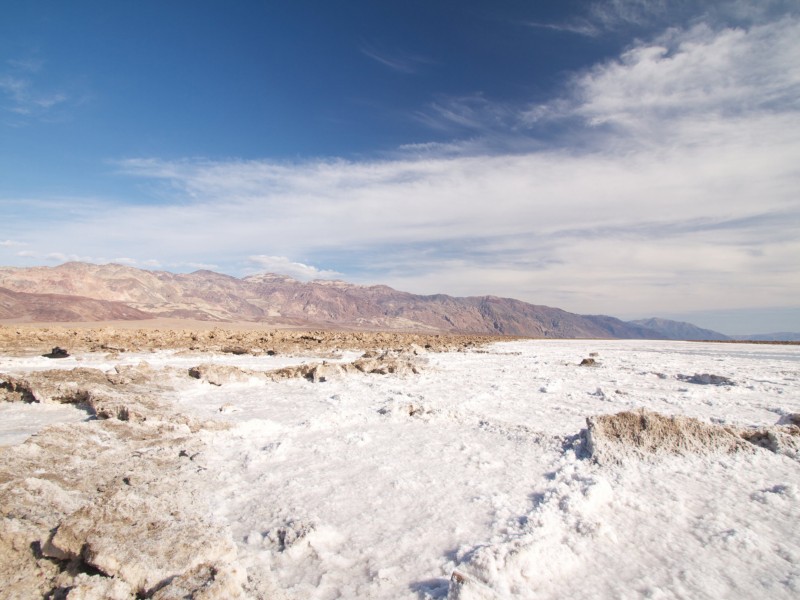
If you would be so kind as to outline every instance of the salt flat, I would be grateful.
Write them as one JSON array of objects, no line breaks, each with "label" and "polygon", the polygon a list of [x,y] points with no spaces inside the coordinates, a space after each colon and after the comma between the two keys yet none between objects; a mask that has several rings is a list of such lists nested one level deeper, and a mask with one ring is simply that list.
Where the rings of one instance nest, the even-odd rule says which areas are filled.
[{"label": "salt flat", "polygon": [[[696,418],[705,423],[742,429],[771,426],[800,410],[800,348],[793,346],[740,345],[644,341],[504,341],[466,352],[432,353],[417,349],[420,374],[339,373],[314,382],[302,378],[269,380],[254,376],[218,386],[186,376],[186,369],[203,361],[260,372],[315,359],[311,356],[242,356],[167,352],[128,353],[112,359],[92,352],[57,361],[37,358],[0,357],[0,373],[21,374],[35,369],[86,367],[108,370],[121,363],[135,365],[144,359],[168,391],[158,391],[178,415],[233,424],[232,428],[200,429],[201,449],[192,459],[210,521],[228,531],[237,547],[237,564],[247,570],[247,597],[327,598],[561,598],[572,595],[589,598],[794,598],[800,591],[800,539],[793,533],[800,524],[800,456],[753,447],[749,452],[652,455],[600,464],[586,457],[580,434],[589,416],[641,409]],[[702,385],[677,378],[704,372],[730,378],[734,385]],[[51,405],[3,405],[5,424]],[[351,362],[359,353],[347,351],[325,359],[331,363]],[[22,435],[16,422],[0,440],[17,443]],[[74,421],[85,419],[86,413],[62,406]],[[593,353],[596,366],[577,366]],[[31,420],[29,433],[42,425]]]}]

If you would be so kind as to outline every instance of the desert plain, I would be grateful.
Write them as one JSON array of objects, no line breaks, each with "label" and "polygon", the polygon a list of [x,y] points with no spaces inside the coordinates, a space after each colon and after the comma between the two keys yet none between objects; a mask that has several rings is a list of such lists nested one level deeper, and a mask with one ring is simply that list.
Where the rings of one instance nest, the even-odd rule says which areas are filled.
[{"label": "desert plain", "polygon": [[[434,334],[274,329],[156,322],[151,324],[33,325],[0,325],[0,591],[2,598],[157,598],[407,598],[411,599],[590,598],[794,598],[800,591],[800,441],[800,346],[632,340],[543,340]],[[55,346],[67,352],[63,358],[48,358]]]}]

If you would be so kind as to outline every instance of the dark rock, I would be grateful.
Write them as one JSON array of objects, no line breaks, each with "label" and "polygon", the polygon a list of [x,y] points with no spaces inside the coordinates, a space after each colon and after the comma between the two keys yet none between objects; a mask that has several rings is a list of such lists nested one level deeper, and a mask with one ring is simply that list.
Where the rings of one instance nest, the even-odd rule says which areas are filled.
[{"label": "dark rock", "polygon": [[579,366],[596,366],[597,364],[596,360],[593,358],[585,358],[580,362]]},{"label": "dark rock", "polygon": [[52,348],[51,352],[42,356],[53,359],[66,358],[70,356],[67,350],[66,350],[57,346]]}]

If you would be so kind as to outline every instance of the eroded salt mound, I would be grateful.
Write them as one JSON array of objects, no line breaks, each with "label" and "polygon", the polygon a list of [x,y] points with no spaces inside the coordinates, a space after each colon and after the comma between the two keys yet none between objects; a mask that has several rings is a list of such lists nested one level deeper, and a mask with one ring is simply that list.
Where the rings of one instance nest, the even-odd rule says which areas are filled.
[{"label": "eroded salt mound", "polygon": [[642,409],[638,411],[587,417],[587,429],[582,433],[585,453],[597,463],[621,462],[630,458],[642,458],[660,455],[701,455],[717,453],[752,452],[758,447],[800,460],[800,427],[793,424],[756,428],[734,428],[704,423],[694,418],[682,416],[667,416]]},{"label": "eroded salt mound", "polygon": [[14,379],[4,376],[6,400],[85,402],[106,419],[47,428],[20,445],[0,448],[0,596],[4,598],[132,599],[136,597],[233,599],[245,596],[246,573],[236,562],[237,551],[229,532],[209,520],[210,511],[202,492],[207,483],[200,476],[206,451],[202,430],[225,428],[225,423],[196,421],[173,413],[165,403],[135,382],[137,373],[67,370]]},{"label": "eroded salt mound", "polygon": [[403,375],[416,374],[420,372],[425,361],[414,352],[405,352],[385,351],[380,353],[368,352],[351,363],[337,363],[325,361],[289,366],[269,371],[259,371],[241,368],[236,366],[210,363],[204,363],[188,369],[189,376],[218,386],[229,383],[263,380],[279,381],[286,379],[305,379],[314,383],[323,382],[338,377],[355,373],[387,375],[388,374]]}]

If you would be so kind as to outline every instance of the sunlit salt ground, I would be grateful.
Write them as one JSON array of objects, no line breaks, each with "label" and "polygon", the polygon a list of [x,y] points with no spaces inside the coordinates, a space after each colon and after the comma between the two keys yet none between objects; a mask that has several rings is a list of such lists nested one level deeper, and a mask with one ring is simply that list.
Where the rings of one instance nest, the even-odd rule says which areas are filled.
[{"label": "sunlit salt ground", "polygon": [[[707,422],[746,427],[772,425],[783,415],[800,411],[800,347],[632,341],[529,341],[497,344],[479,352],[424,355],[425,371],[415,376],[352,375],[318,384],[302,380],[215,385],[175,376],[177,410],[236,423],[232,430],[204,433],[210,451],[194,459],[203,467],[217,521],[228,524],[240,547],[240,561],[254,580],[270,581],[289,598],[445,598],[454,568],[474,582],[450,596],[468,600],[482,598],[797,598],[800,587],[800,462],[762,449],[753,454],[670,457],[602,467],[576,457],[576,437],[589,415],[640,408],[695,417]],[[79,366],[111,368],[120,362],[86,355],[77,360],[1,359],[0,371]],[[301,361],[288,357],[205,356],[201,362],[215,361],[264,370]],[[131,364],[145,358],[152,366],[194,367],[199,358],[161,352],[124,358]],[[676,374],[712,373],[733,379],[736,386],[698,385],[677,380]],[[581,359],[596,351],[598,367],[577,367]],[[14,410],[35,410],[29,407],[4,407],[3,424]]]}]

